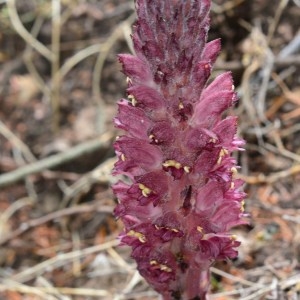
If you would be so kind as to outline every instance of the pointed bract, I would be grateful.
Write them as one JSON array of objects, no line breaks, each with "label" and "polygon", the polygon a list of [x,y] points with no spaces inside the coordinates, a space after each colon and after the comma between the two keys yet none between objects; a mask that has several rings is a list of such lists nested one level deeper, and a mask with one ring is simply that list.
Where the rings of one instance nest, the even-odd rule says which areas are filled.
[{"label": "pointed bract", "polygon": [[127,131],[130,136],[135,138],[148,140],[148,136],[147,133],[152,124],[148,117],[143,110],[132,106],[128,102],[123,100],[118,103],[119,107],[118,116],[114,120],[115,126],[126,131]]}]

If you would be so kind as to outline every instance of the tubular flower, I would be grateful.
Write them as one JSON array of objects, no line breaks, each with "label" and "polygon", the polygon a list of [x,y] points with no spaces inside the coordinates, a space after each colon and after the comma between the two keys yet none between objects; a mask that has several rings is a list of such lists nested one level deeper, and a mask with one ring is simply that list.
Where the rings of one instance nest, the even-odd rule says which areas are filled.
[{"label": "tubular flower", "polygon": [[210,4],[210,0],[135,0],[138,18],[132,38],[136,55],[119,54],[119,60],[128,79],[128,99],[120,100],[118,114],[114,121],[116,127],[124,130],[125,134],[117,139],[114,145],[118,160],[113,171],[114,175],[122,175],[124,179],[113,186],[113,190],[119,201],[115,211],[115,216],[124,222],[124,232],[120,235],[121,243],[130,246],[139,271],[151,286],[162,295],[165,300],[205,300],[209,287],[209,269],[214,261],[237,257],[236,249],[240,244],[230,232],[231,228],[244,222],[244,200],[245,194],[241,191],[242,181],[234,178],[237,171],[236,161],[231,155],[233,151],[240,150],[244,142],[236,136],[237,128],[237,118],[233,116],[224,117],[224,112],[238,100],[233,88],[232,76],[229,72],[219,75],[209,85],[207,82],[220,49],[220,39],[207,43]]}]

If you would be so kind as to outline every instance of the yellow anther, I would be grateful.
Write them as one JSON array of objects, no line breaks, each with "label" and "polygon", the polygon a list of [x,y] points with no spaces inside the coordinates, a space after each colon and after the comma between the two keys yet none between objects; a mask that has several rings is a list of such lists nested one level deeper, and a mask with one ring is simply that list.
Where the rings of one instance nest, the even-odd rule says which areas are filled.
[{"label": "yellow anther", "polygon": [[124,161],[126,160],[125,156],[122,152],[121,156],[121,160]]},{"label": "yellow anther", "polygon": [[144,185],[143,184],[139,184],[139,188],[142,192],[143,196],[147,197],[151,192],[151,189],[150,189]]},{"label": "yellow anther", "polygon": [[131,102],[131,103],[134,107],[135,105],[136,107],[137,101],[133,95],[129,95],[128,98]]},{"label": "yellow anther", "polygon": [[158,265],[160,270],[167,272],[172,272],[172,269],[166,265],[162,264],[160,264],[155,260],[151,260],[150,263],[150,265],[155,266],[153,265]]},{"label": "yellow anther", "polygon": [[234,241],[237,240],[237,235],[232,235],[231,234],[230,239]]},{"label": "yellow anther", "polygon": [[177,162],[174,160],[168,160],[164,162],[163,165],[165,167],[176,167],[174,168],[179,169],[183,166],[178,162]]},{"label": "yellow anther", "polygon": [[183,168],[186,173],[190,173],[190,170],[191,168],[187,166],[183,166],[185,167]]},{"label": "yellow anther", "polygon": [[165,167],[173,167],[175,162],[174,160],[168,160],[164,162],[163,165]]},{"label": "yellow anther", "polygon": [[160,269],[161,270],[169,273],[172,272],[172,269],[167,266],[163,264],[161,264],[159,265]]},{"label": "yellow anther", "polygon": [[157,138],[156,140],[155,137],[152,133],[150,136],[149,134],[149,139],[155,142],[156,143],[158,143],[159,142]]},{"label": "yellow anther", "polygon": [[157,230],[165,229],[171,231],[175,232],[176,233],[180,232],[179,231],[178,229],[169,227],[159,226],[155,224],[156,225],[154,225]]},{"label": "yellow anther", "polygon": [[128,76],[126,79],[127,84],[131,84],[132,82],[132,81]]},{"label": "yellow anther", "polygon": [[126,234],[129,236],[136,237],[141,243],[145,243],[146,242],[146,238],[142,233],[134,231],[135,230],[131,230]]},{"label": "yellow anther", "polygon": [[241,207],[240,208],[241,212],[244,212],[245,208],[245,202],[243,199],[241,202]]},{"label": "yellow anther", "polygon": [[235,183],[232,181],[230,184],[230,189],[234,189],[235,187]]},{"label": "yellow anther", "polygon": [[229,153],[227,149],[223,148],[221,149],[222,155],[223,156],[224,156],[228,154]]},{"label": "yellow anther", "polygon": [[174,166],[176,169],[179,169],[183,166],[178,162],[176,162]]},{"label": "yellow anther", "polygon": [[183,109],[184,107],[183,103],[181,101],[178,106],[180,108],[178,109]]},{"label": "yellow anther", "polygon": [[238,173],[237,168],[233,167],[231,169],[232,174],[235,175]]},{"label": "yellow anther", "polygon": [[209,142],[214,143],[218,142],[217,141],[217,139],[213,138],[212,137],[209,141]]},{"label": "yellow anther", "polygon": [[144,185],[143,184],[139,184],[139,188],[142,192],[142,194],[144,197],[148,197],[151,192],[152,192],[151,189],[150,189]]},{"label": "yellow anther", "polygon": [[222,160],[223,157],[229,153],[227,149],[223,148],[220,150],[219,157],[217,163],[218,164],[220,164]]},{"label": "yellow anther", "polygon": [[142,193],[144,197],[148,197],[151,192],[151,190],[147,188],[146,188],[142,190]]},{"label": "yellow anther", "polygon": [[203,228],[201,226],[197,226],[197,231],[200,231],[198,232],[203,233]]}]

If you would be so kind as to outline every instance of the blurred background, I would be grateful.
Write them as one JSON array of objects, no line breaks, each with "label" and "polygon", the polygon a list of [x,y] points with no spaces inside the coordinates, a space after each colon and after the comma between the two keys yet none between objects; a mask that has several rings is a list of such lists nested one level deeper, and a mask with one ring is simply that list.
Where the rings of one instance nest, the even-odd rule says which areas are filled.
[{"label": "blurred background", "polygon": [[[108,299],[154,300],[159,298],[137,273],[128,248],[118,247],[116,238],[123,226],[113,218],[112,212],[117,200],[112,194],[110,186],[115,180],[110,174],[115,160],[112,144],[117,134],[111,121],[116,112],[118,99],[125,97],[126,81],[116,57],[118,53],[132,53],[131,27],[135,20],[134,2],[127,0],[0,0],[0,299],[18,300],[47,299]],[[209,299],[227,300],[232,299],[300,299],[300,0],[213,0],[209,40],[222,37],[222,51],[216,63],[212,76],[231,70],[240,100],[234,111],[240,118],[239,135],[247,141],[244,152],[236,154],[241,168],[238,176],[245,180],[246,201],[245,209],[250,215],[250,225],[236,228],[234,232],[242,242],[237,260],[218,263],[212,269],[212,294]]]}]

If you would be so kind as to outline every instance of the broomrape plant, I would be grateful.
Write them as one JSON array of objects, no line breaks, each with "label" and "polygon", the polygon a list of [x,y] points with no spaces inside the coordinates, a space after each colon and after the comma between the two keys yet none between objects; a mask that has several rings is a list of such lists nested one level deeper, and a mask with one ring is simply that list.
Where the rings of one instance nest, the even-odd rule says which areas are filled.
[{"label": "broomrape plant", "polygon": [[237,117],[233,116],[224,117],[224,112],[236,103],[237,99],[230,72],[221,74],[208,84],[213,65],[220,50],[220,40],[214,40],[207,43],[210,4],[210,0],[136,0],[137,18],[132,37],[136,55],[123,54],[118,56],[128,80],[128,100],[123,99],[118,102],[119,111],[114,120],[116,127],[123,129],[126,133],[117,139],[114,145],[118,160],[113,171],[114,175],[122,174],[125,179],[114,184],[113,190],[119,201],[114,214],[124,222],[124,232],[120,235],[121,243],[130,246],[139,271],[149,284],[167,300],[200,300],[205,299],[209,288],[209,268],[215,261],[237,257],[236,249],[240,243],[230,232],[231,227],[244,223],[244,192],[240,190],[243,182],[234,176],[237,171],[236,161],[231,155],[233,151],[240,150],[244,142],[236,136],[237,128]]}]

